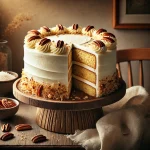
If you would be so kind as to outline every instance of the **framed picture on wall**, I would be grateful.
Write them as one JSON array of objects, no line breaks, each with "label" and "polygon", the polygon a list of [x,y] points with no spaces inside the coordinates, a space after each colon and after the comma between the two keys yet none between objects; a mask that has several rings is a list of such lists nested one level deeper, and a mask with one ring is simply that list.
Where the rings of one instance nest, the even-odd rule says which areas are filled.
[{"label": "framed picture on wall", "polygon": [[120,29],[150,29],[150,0],[113,0],[113,28]]}]

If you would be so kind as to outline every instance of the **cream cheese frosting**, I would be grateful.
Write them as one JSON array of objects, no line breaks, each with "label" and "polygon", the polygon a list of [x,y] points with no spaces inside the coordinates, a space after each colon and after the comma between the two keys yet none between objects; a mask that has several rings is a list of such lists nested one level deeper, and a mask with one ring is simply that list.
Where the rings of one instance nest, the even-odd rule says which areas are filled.
[{"label": "cream cheese frosting", "polygon": [[81,34],[82,30],[82,28],[77,24],[73,24],[73,25],[67,28],[68,29],[68,33],[71,34]]},{"label": "cream cheese frosting", "polygon": [[90,26],[90,25],[86,27],[85,26],[82,30],[82,34],[85,35],[87,35],[91,37],[92,37],[93,33],[95,30],[94,26]]},{"label": "cream cheese frosting", "polygon": [[64,26],[60,24],[56,25],[56,27],[51,28],[52,34],[57,34],[55,35],[63,34],[67,33],[67,28]]},{"label": "cream cheese frosting", "polygon": [[107,50],[105,45],[102,41],[98,40],[95,40],[91,42],[90,41],[89,46],[90,48],[97,53],[103,53],[107,51],[105,50]]},{"label": "cream cheese frosting", "polygon": [[65,54],[67,50],[67,49],[64,44],[64,41],[62,41],[58,40],[56,44],[56,42],[52,42],[51,48],[51,52],[55,54],[59,54],[57,55],[61,54]]},{"label": "cream cheese frosting", "polygon": [[40,32],[43,36],[47,36],[51,35],[51,31],[47,26],[44,26],[40,27]]},{"label": "cream cheese frosting", "polygon": [[40,51],[43,52],[51,52],[51,40],[46,38],[41,39],[37,44],[36,42],[35,49]]},{"label": "cream cheese frosting", "polygon": [[41,38],[40,36],[36,35],[28,37],[28,39],[26,39],[25,44],[27,47],[34,49],[36,44]]}]

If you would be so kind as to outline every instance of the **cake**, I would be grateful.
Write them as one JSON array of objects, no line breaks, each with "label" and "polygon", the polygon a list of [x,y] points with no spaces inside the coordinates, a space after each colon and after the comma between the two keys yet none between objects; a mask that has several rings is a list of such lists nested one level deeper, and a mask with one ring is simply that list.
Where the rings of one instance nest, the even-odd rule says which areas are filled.
[{"label": "cake", "polygon": [[90,96],[96,97],[100,97],[108,95],[118,89],[120,85],[118,74],[116,67],[116,38],[114,34],[108,32],[104,29],[95,29],[94,26],[81,27],[77,24],[74,24],[68,27],[68,28],[60,24],[59,24],[54,27],[50,28],[46,26],[40,27],[40,30],[32,30],[28,31],[25,37],[24,42],[24,67],[22,72],[22,76],[20,82],[21,91],[35,96],[40,97],[47,99],[60,100],[68,100],[72,89],[77,89],[84,92]]}]

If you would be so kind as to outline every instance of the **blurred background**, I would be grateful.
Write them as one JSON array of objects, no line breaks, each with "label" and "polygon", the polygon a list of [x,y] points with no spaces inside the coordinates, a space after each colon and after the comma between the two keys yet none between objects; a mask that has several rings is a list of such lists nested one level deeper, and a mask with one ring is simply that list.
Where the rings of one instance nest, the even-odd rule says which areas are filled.
[{"label": "blurred background", "polygon": [[[146,48],[150,47],[150,30],[141,29],[135,30],[113,29],[112,24],[112,0],[31,0],[0,0],[0,37],[8,41],[8,45],[10,46],[12,53],[12,70],[18,73],[20,76],[24,65],[23,62],[23,50],[24,38],[27,32],[32,29],[38,29],[42,26],[45,25],[49,27],[52,27],[60,23],[67,27],[77,22],[80,26],[84,27],[88,25],[93,25],[96,29],[100,28],[104,28],[113,33],[117,38],[117,49],[132,48]],[[144,63],[145,77],[144,75],[145,80],[150,79],[150,63],[146,61]],[[133,63],[134,70],[133,75],[136,77],[134,81],[136,85],[138,79],[137,75],[138,71],[137,62]],[[123,77],[125,81],[127,77],[127,72],[123,70],[127,67],[124,65],[122,70],[123,72]],[[145,86],[148,91],[150,91],[150,84],[145,81]]]}]

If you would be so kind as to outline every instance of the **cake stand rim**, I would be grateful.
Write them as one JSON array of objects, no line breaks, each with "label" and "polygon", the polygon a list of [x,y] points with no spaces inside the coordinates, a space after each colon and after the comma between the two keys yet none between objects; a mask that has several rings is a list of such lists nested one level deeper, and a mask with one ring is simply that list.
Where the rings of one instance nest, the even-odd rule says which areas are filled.
[{"label": "cake stand rim", "polygon": [[[43,98],[37,97],[35,97],[31,95],[26,94],[20,91],[17,87],[17,86],[19,83],[21,78],[20,78],[16,80],[13,85],[13,95],[20,101],[27,104],[41,108],[43,108],[55,110],[86,110],[98,108],[114,103],[118,101],[122,98],[123,98],[126,92],[126,84],[124,80],[122,78],[121,81],[122,83],[120,89],[119,89],[112,93],[107,96],[101,97],[96,98],[88,100],[72,101],[67,100],[67,101],[49,100],[49,99],[47,100]],[[109,99],[113,99],[114,96],[115,98],[115,100],[111,100]]]}]

